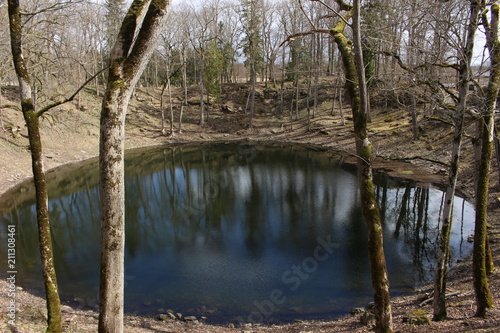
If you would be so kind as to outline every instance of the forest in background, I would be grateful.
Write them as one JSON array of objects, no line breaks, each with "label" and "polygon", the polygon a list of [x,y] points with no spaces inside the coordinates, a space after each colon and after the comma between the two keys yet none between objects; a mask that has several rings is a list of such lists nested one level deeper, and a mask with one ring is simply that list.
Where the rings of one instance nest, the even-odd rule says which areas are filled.
[{"label": "forest in background", "polygon": [[[322,32],[332,28],[339,18],[333,13],[336,1],[302,1],[292,0],[256,1],[215,0],[199,2],[174,1],[167,27],[163,31],[160,41],[139,82],[139,86],[166,88],[167,84],[183,88],[187,92],[187,87],[196,85],[207,102],[220,100],[224,83],[258,82],[283,91],[296,89],[298,93],[304,91],[310,99],[309,104],[314,113],[317,107],[317,89],[321,78],[328,78],[335,86],[342,87],[345,81],[339,52],[331,35]],[[416,1],[406,2],[373,0],[363,2],[363,51],[367,82],[376,106],[386,108],[396,106],[411,106],[422,109],[429,115],[452,104],[458,80],[457,64],[461,57],[459,48],[465,41],[469,1]],[[110,51],[128,5],[125,0],[89,1],[27,1],[23,4],[26,15],[24,43],[26,61],[33,79],[33,98],[36,106],[66,97],[84,82],[107,66]],[[0,49],[0,86],[16,84],[10,53],[6,5],[0,13],[0,44],[6,46]],[[489,67],[488,53],[481,45],[476,47],[473,71],[477,84],[486,84]],[[93,88],[96,95],[102,95],[107,74],[104,70],[88,86]],[[290,106],[282,104],[280,114],[288,114]],[[246,103],[249,110],[252,104],[250,97]],[[203,123],[204,109],[199,114]]]}]

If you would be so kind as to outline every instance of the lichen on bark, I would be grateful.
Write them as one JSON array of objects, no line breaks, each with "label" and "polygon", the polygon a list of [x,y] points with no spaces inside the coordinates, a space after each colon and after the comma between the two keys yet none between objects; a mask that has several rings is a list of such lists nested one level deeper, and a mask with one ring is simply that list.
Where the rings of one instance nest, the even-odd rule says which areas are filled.
[{"label": "lichen on bark", "polygon": [[[336,26],[329,31],[336,43],[340,52],[346,78],[347,91],[350,97],[354,126],[354,132],[356,143],[356,149],[358,157],[358,174],[363,213],[368,229],[368,244],[370,264],[375,306],[376,332],[392,332],[392,315],[391,310],[388,277],[383,246],[383,239],[381,218],[374,192],[374,185],[372,176],[371,153],[371,144],[368,138],[366,110],[362,100],[360,92],[360,88],[365,92],[366,86],[360,87],[359,77],[363,76],[364,72],[358,73],[361,69],[357,68],[356,62],[363,63],[360,52],[353,53],[353,43],[346,38],[344,32],[348,19],[352,18],[358,24],[353,24],[354,35],[360,32],[354,30],[359,29],[359,1],[354,1],[353,6],[348,5],[342,1],[337,0],[340,10],[346,11]],[[354,40],[355,49],[360,49],[360,40]],[[357,61],[355,57],[360,57],[361,61]]]}]

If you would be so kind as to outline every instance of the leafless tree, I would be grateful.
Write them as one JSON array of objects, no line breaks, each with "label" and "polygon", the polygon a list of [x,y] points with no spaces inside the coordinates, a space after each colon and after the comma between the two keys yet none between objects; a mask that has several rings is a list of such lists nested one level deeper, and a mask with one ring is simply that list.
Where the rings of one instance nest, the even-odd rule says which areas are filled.
[{"label": "leafless tree", "polygon": [[125,116],[130,98],[137,83],[151,55],[155,49],[157,40],[167,20],[167,13],[171,3],[167,0],[157,1],[145,1],[134,0],[131,5],[129,10],[122,23],[114,46],[110,55],[110,65],[107,88],[101,111],[100,150],[100,190],[101,236],[100,301],[99,332],[123,332],[124,272],[125,193],[124,182],[124,156]]}]

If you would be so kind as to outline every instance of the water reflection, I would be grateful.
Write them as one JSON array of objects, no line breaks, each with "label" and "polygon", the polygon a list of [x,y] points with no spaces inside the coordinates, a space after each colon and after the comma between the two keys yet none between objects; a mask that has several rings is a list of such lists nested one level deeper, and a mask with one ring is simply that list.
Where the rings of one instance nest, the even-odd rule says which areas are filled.
[{"label": "water reflection", "polygon": [[[164,149],[137,153],[126,160],[126,309],[130,312],[154,314],[162,309],[172,309],[188,314],[205,315],[215,321],[228,321],[259,314],[266,321],[291,320],[298,318],[327,318],[344,313],[354,306],[364,304],[371,299],[371,286],[366,246],[366,230],[361,212],[355,172],[332,153],[316,152],[300,148],[263,148],[237,145],[211,147]],[[59,178],[51,184],[50,210],[54,231],[54,249],[62,298],[95,307],[98,284],[99,232],[98,194],[96,171],[94,167],[71,172],[71,177]],[[443,192],[433,187],[415,187],[379,175],[376,191],[383,217],[386,254],[393,295],[407,291],[431,277],[436,253]],[[20,277],[25,285],[40,288],[40,274],[34,206],[30,200],[8,204],[13,208],[1,215],[3,245],[7,224],[16,223],[19,235],[17,243]],[[462,240],[472,232],[473,210],[463,199],[456,198],[451,244],[452,261],[469,253],[471,246]],[[6,258],[6,247],[2,246],[2,261]]]}]

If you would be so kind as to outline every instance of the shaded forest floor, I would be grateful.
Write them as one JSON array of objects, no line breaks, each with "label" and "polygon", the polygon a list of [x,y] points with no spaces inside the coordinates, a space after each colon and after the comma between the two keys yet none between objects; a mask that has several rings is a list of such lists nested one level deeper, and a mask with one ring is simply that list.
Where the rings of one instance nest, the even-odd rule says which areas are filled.
[{"label": "shaded forest floor", "polygon": [[[355,151],[350,110],[344,105],[345,123],[343,127],[338,105],[332,109],[333,89],[326,82],[318,97],[318,109],[308,125],[305,94],[300,93],[298,121],[296,119],[295,106],[290,107],[294,94],[291,88],[284,96],[284,111],[280,112],[280,99],[277,91],[271,88],[259,87],[253,129],[248,129],[248,114],[244,113],[248,88],[241,84],[224,86],[223,103],[213,103],[207,106],[208,116],[203,127],[199,125],[199,99],[194,88],[189,91],[189,105],[184,108],[182,132],[178,134],[181,91],[177,89],[173,92],[175,135],[165,136],[161,134],[160,90],[139,88],[131,102],[127,118],[127,148],[133,148],[169,144],[205,144],[216,141],[275,142],[286,144],[307,144],[312,148],[319,147],[342,151],[351,159]],[[382,108],[383,103],[374,98],[370,136],[376,157],[374,166],[397,177],[413,179],[422,183],[434,183],[445,182],[453,132],[453,128],[445,122],[430,118],[424,109],[419,115],[419,140],[413,140],[410,108]],[[449,298],[449,319],[442,322],[433,322],[427,325],[415,326],[403,322],[403,317],[414,310],[424,310],[431,317],[431,302],[424,302],[430,295],[433,286],[423,286],[410,295],[392,299],[395,331],[416,332],[497,332],[500,328],[500,278],[498,269],[489,278],[496,305],[487,318],[475,318],[474,296],[471,273],[472,263],[469,258],[457,265],[450,273],[448,287],[456,295]],[[46,170],[96,157],[98,152],[100,102],[89,88],[82,96],[79,109],[76,102],[67,104],[48,113],[42,120],[42,136]],[[125,332],[363,332],[372,330],[373,323],[361,324],[358,314],[345,316],[337,320],[327,322],[307,321],[278,326],[248,325],[243,327],[221,326],[175,321],[159,321],[154,318],[127,316]],[[0,195],[20,190],[16,186],[30,177],[31,169],[26,129],[20,112],[14,108],[3,108],[0,114],[3,127],[0,131]],[[17,332],[44,332],[45,311],[44,299],[18,289],[17,296]],[[498,184],[498,166],[493,162],[489,214],[491,226],[489,230],[496,266],[500,266],[500,231],[498,223],[500,215],[500,188]],[[470,136],[476,129],[474,120],[468,119],[467,135],[464,145],[459,185],[460,193],[473,200],[474,169],[473,164],[474,149]],[[67,332],[97,332],[97,313],[84,307],[76,308],[64,305],[63,315]],[[0,280],[0,332],[13,332],[7,325],[6,309],[9,301],[6,280]],[[3,87],[4,104],[18,104],[18,98],[14,87]],[[18,126],[21,132],[13,133],[10,129]],[[439,118],[446,119],[446,114],[440,114]],[[294,121],[290,123],[290,109]]]}]

